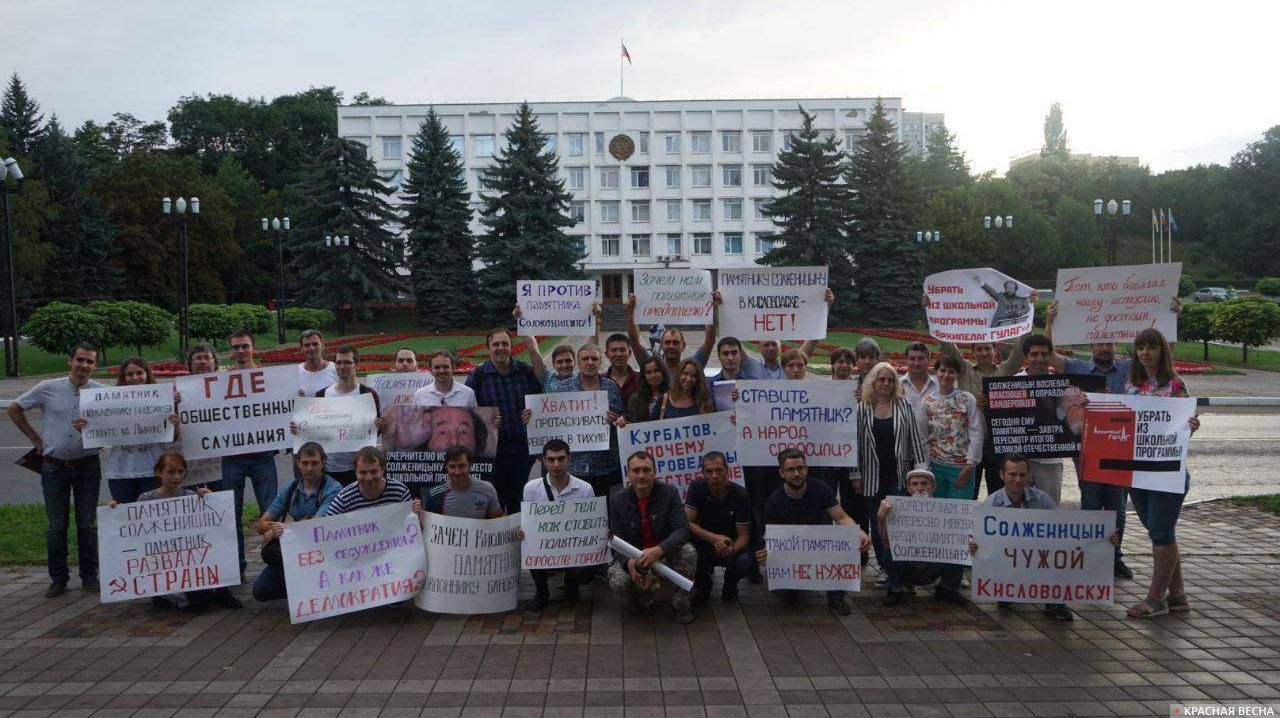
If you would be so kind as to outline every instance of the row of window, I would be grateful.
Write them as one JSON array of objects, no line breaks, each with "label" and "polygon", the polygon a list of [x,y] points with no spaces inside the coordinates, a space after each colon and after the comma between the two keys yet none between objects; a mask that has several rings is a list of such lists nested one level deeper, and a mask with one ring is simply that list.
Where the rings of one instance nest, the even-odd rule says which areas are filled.
[{"label": "row of window", "polygon": [[[562,173],[568,189],[577,191],[588,190],[586,182],[588,168],[580,166],[563,167]],[[713,169],[711,165],[690,165],[689,170],[689,186],[693,188],[710,188],[712,184]],[[597,189],[620,189],[620,168],[616,166],[597,167]],[[744,169],[742,165],[721,165],[721,187],[742,187]],[[682,166],[678,165],[659,166],[658,173],[663,177],[664,187],[668,189],[680,188],[682,184]],[[638,189],[652,187],[652,167],[630,167],[630,188]],[[751,165],[752,186],[759,187],[771,186],[772,178],[771,165]]]},{"label": "row of window", "polygon": [[[616,200],[610,201],[596,201],[596,212],[600,223],[607,224],[619,222],[621,202]],[[628,201],[632,223],[647,223],[652,221],[652,202],[648,200]],[[712,221],[712,200],[708,199],[687,200],[690,206],[690,220],[695,221]],[[743,200],[736,198],[720,199],[723,220],[743,220]],[[671,222],[682,221],[683,207],[685,199],[662,200],[666,221]],[[570,202],[568,216],[580,223],[587,223],[587,201],[575,200]],[[754,219],[763,220],[768,219],[763,210],[770,198],[756,198],[752,200]]]},{"label": "row of window", "polygon": [[[681,233],[658,235],[658,255],[684,256],[684,237]],[[633,257],[652,257],[655,240],[653,235],[643,234],[628,235],[631,245],[631,253]],[[726,232],[720,234],[722,255],[743,255],[744,232]],[[622,235],[599,235],[599,255],[603,257],[621,257]],[[693,255],[712,255],[714,233],[693,233],[691,237],[690,247]],[[780,244],[773,233],[753,233],[755,253],[759,255],[765,254]],[[585,239],[579,238],[579,251],[585,251]]]},{"label": "row of window", "polygon": [[[774,150],[774,130],[751,130],[750,134],[751,152],[771,154]],[[711,154],[712,131],[693,131],[687,133],[690,154]],[[743,132],[738,130],[719,131],[721,153],[742,153]],[[587,133],[565,133],[565,157],[585,157]],[[475,157],[493,157],[496,151],[496,136],[492,134],[477,134],[472,136]],[[401,159],[403,154],[403,137],[397,136],[380,136],[383,159]],[[662,132],[662,145],[665,155],[680,155],[682,147],[682,132]],[[594,155],[603,156],[607,148],[607,133],[595,131],[592,135]],[[856,145],[864,130],[843,130],[844,146],[847,150]],[[638,154],[650,154],[650,131],[638,132]],[[450,140],[454,148],[460,155],[465,156],[464,139],[462,135],[451,135]],[[782,149],[789,150],[792,144],[793,131],[782,131]],[[546,136],[549,150],[558,152],[558,135],[550,134]],[[364,138],[350,138],[363,143]]]}]

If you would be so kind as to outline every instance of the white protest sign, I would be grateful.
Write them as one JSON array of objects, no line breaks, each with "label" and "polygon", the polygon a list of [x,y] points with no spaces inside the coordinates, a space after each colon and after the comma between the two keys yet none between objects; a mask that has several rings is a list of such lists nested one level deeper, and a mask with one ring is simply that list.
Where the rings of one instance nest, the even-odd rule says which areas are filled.
[{"label": "white protest sign", "polygon": [[645,451],[653,457],[656,465],[656,479],[676,487],[683,498],[690,484],[701,477],[700,465],[701,457],[711,450],[725,453],[729,480],[744,486],[743,467],[739,460],[737,429],[731,421],[732,413],[727,411],[672,419],[633,423],[618,430],[618,450],[621,464],[625,466],[627,457],[637,451]]},{"label": "white protest sign", "polygon": [[707,270],[689,269],[638,269],[634,270],[633,292],[636,298],[635,319],[637,324],[694,325],[702,326],[711,323],[713,314],[711,273]]},{"label": "white protest sign", "polygon": [[186,458],[206,458],[282,449],[292,446],[289,425],[299,388],[299,374],[295,364],[180,377],[174,382],[182,397],[179,410],[183,453]]},{"label": "white protest sign", "polygon": [[598,292],[595,282],[591,280],[519,280],[516,284],[516,295],[521,314],[517,323],[518,334],[525,336],[530,334],[553,333],[573,335],[593,335],[597,332],[593,307],[598,298]]},{"label": "white protest sign", "polygon": [[103,603],[237,585],[240,580],[233,492],[221,491],[202,496],[190,495],[97,508],[101,589],[100,599]]},{"label": "white protest sign", "polygon": [[829,381],[769,381],[739,380],[736,419],[740,432],[739,452],[743,463],[748,466],[777,466],[777,453],[788,448],[797,448],[805,453],[808,466],[857,467],[857,411],[856,400],[851,392],[841,391]]},{"label": "white protest sign", "polygon": [[769,590],[833,590],[860,591],[861,554],[859,549],[860,531],[856,525],[783,525],[771,524],[766,526],[765,540],[766,560],[766,575]]},{"label": "white protest sign", "polygon": [[401,502],[357,510],[347,513],[284,524],[281,549],[292,623],[300,623],[403,601],[414,596],[426,581],[425,566],[426,560],[419,521],[410,504]]},{"label": "white protest sign", "polygon": [[727,411],[732,412],[734,409],[734,401],[732,397],[732,391],[736,384],[736,380],[724,380],[714,382],[712,389],[713,401],[717,411]]},{"label": "white protest sign", "polygon": [[297,427],[297,432],[293,437],[293,448],[295,452],[304,444],[311,441],[319,443],[327,453],[354,452],[366,446],[376,446],[378,442],[377,430],[374,422],[377,417],[374,394],[359,394],[350,396],[306,398],[296,402],[293,420]]},{"label": "white protest sign", "polygon": [[828,272],[827,267],[757,267],[740,269],[720,269],[718,281],[723,303],[719,313],[719,336],[743,339],[801,340],[826,338],[828,306],[825,300]]},{"label": "white protest sign", "polygon": [[972,565],[972,560],[967,543],[974,533],[973,514],[976,502],[969,500],[906,496],[892,496],[887,499],[892,506],[886,525],[893,560]]},{"label": "white protest sign", "polygon": [[526,427],[529,455],[538,455],[547,441],[556,438],[566,441],[573,452],[584,451],[606,450],[610,448],[610,434],[607,413],[609,409],[608,391],[582,391],[529,395],[525,397],[526,408],[532,412],[532,416]]},{"label": "white protest sign", "polygon": [[938,340],[961,343],[995,342],[1020,336],[1032,332],[1034,307],[1030,297],[1034,289],[1004,274],[988,268],[945,271],[925,278],[924,289],[928,299],[926,310],[929,333]]},{"label": "white protest sign", "polygon": [[1155,326],[1171,344],[1177,340],[1177,318],[1171,309],[1172,299],[1177,296],[1182,263],[1162,263],[1141,265],[1059,269],[1055,289],[1057,308],[1053,329],[1054,342],[1063,345],[1108,342],[1129,342],[1142,329]]},{"label": "white protest sign", "polygon": [[[222,480],[221,463],[221,458],[208,458],[204,459],[187,459],[187,471],[182,482],[185,487],[198,486],[206,484],[216,484]],[[173,451],[181,452],[180,445],[173,447]]]},{"label": "white protest sign", "polygon": [[1089,393],[1085,408],[1080,468],[1083,480],[1171,493],[1184,494],[1187,486],[1186,461],[1191,432],[1188,423],[1196,412],[1196,399],[1189,397],[1167,397]]},{"label": "white protest sign", "polygon": [[87,422],[81,433],[84,448],[94,448],[172,442],[174,428],[167,419],[174,411],[173,383],[87,388],[79,392],[80,417]]},{"label": "white protest sign", "polygon": [[609,534],[606,497],[598,497],[593,499],[528,502],[521,502],[520,525],[525,535],[520,545],[523,569],[557,569],[599,565],[607,562]]},{"label": "white protest sign", "polygon": [[1107,537],[1114,532],[1115,511],[1054,510],[999,508],[979,504],[974,513],[976,553],[973,557],[971,598],[976,602],[1051,603],[1084,603],[1109,605],[1113,603],[1114,549]]},{"label": "white protest sign", "polygon": [[512,515],[495,519],[473,519],[452,517],[428,512],[425,526],[427,570],[428,577],[425,586],[415,599],[415,605],[427,611],[451,614],[483,614],[510,611],[517,606],[521,565],[519,536],[520,516]]},{"label": "white protest sign", "polygon": [[384,413],[390,408],[398,406],[412,405],[414,397],[417,391],[434,383],[434,377],[428,372],[403,372],[395,373],[377,374],[366,376],[365,384],[377,394],[381,408]]}]

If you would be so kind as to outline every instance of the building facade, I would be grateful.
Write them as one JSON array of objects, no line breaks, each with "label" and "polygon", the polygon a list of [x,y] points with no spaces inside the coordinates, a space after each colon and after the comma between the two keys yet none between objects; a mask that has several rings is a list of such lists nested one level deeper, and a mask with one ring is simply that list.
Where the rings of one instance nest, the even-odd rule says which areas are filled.
[{"label": "building facade", "polygon": [[[643,101],[617,98],[601,102],[529,103],[559,160],[560,175],[573,198],[568,213],[579,221],[568,233],[579,238],[585,254],[583,270],[599,281],[605,303],[618,303],[630,292],[632,271],[637,268],[671,267],[716,269],[751,265],[773,246],[776,227],[762,213],[763,203],[775,195],[770,168],[802,123],[798,106],[815,115],[815,127],[840,139],[844,149],[858,144],[876,98],[759,100]],[[430,105],[344,106],[338,109],[339,135],[365,144],[384,179],[395,187],[402,183],[413,139]],[[434,105],[464,162],[467,183],[475,207],[481,173],[491,164],[518,109],[519,103]],[[898,128],[904,128],[901,99],[884,97],[885,111]],[[923,149],[923,133],[903,140]],[[472,230],[480,233],[479,219],[473,219]]]}]

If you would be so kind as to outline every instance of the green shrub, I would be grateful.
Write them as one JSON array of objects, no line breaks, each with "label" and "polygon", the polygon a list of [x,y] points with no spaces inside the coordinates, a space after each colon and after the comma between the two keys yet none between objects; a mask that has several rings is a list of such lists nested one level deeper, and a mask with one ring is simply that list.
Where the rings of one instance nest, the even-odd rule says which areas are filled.
[{"label": "green shrub", "polygon": [[1280,335],[1280,305],[1263,297],[1253,296],[1230,300],[1219,304],[1214,310],[1212,316],[1213,331],[1217,338],[1242,345],[1242,363],[1248,364],[1248,347],[1265,345]]},{"label": "green shrub", "polygon": [[284,310],[286,328],[299,330],[312,329],[320,329],[330,326],[335,320],[335,315],[331,310],[302,307],[288,307]]},{"label": "green shrub", "polygon": [[228,305],[227,310],[232,322],[232,331],[245,330],[258,334],[269,332],[273,325],[272,312],[262,305],[243,303]]},{"label": "green shrub", "polygon": [[51,302],[32,313],[22,328],[22,333],[27,336],[32,344],[45,351],[60,355],[66,355],[72,346],[82,342],[101,348],[107,335],[107,323],[100,314],[94,312],[83,306],[61,302]]},{"label": "green shrub", "polygon": [[1253,291],[1261,295],[1272,297],[1280,297],[1280,277],[1267,277],[1257,281],[1253,287]]},{"label": "green shrub", "polygon": [[219,304],[193,304],[188,306],[188,331],[192,338],[205,340],[217,345],[218,341],[226,339],[236,328],[235,319],[231,314],[227,305]]}]

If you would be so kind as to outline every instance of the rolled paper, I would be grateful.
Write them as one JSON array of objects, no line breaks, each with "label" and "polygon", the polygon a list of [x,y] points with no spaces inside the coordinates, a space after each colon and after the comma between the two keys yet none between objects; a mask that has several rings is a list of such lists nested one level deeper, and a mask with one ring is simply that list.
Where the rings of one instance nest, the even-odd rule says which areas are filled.
[{"label": "rolled paper", "polygon": [[[681,575],[661,561],[657,561],[651,565],[651,569],[676,586],[686,591],[690,591],[693,585],[691,580]],[[610,548],[630,558],[639,558],[642,554],[641,550],[616,536],[611,536],[609,542]]]}]

